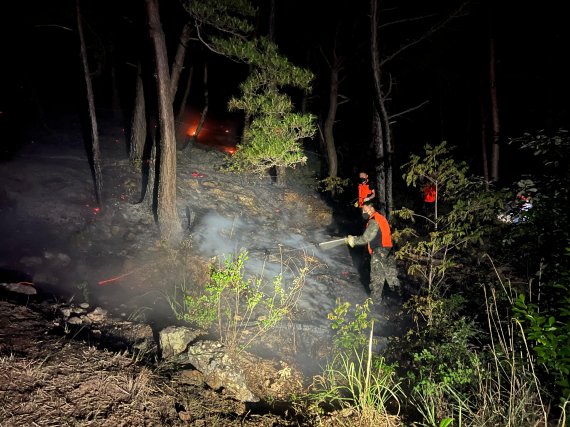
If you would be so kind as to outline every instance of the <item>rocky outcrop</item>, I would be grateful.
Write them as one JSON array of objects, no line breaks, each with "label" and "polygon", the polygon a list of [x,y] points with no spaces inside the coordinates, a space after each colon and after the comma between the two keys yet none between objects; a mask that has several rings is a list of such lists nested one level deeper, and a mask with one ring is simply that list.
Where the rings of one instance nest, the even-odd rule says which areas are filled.
[{"label": "rocky outcrop", "polygon": [[229,394],[236,399],[245,402],[258,402],[260,399],[250,389],[247,383],[246,376],[243,371],[229,354],[221,343],[214,341],[202,341],[190,346],[185,354],[179,356],[178,360],[191,364],[204,375],[204,380],[212,389],[217,390],[223,389]]},{"label": "rocky outcrop", "polygon": [[196,330],[182,326],[171,326],[164,329],[159,332],[159,340],[162,358],[165,359],[169,359],[182,353],[187,349],[189,344],[196,340],[200,336],[205,335],[205,331]]}]

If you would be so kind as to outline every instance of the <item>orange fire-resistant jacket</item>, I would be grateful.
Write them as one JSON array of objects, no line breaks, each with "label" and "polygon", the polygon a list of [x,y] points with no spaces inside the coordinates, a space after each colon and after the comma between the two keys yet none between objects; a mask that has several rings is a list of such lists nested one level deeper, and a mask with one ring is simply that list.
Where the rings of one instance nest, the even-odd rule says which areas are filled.
[{"label": "orange fire-resistant jacket", "polygon": [[365,198],[366,198],[372,194],[372,192],[369,186],[368,181],[364,183],[360,183],[358,186],[358,203],[359,207],[362,207],[364,203]]},{"label": "orange fire-resistant jacket", "polygon": [[392,241],[390,228],[387,219],[376,211],[372,216],[367,223],[367,228],[374,220],[378,225],[379,229],[379,233],[368,245],[368,250],[371,255],[374,249],[379,247],[390,248],[392,247]]}]

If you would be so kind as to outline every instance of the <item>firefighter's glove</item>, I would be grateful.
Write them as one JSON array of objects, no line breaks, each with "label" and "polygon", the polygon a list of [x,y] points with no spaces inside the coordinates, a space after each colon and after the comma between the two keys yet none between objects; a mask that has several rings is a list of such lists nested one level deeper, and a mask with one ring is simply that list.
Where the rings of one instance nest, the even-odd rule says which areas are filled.
[{"label": "firefighter's glove", "polygon": [[346,240],[346,242],[352,249],[355,245],[355,237],[351,235],[348,235],[345,240]]},{"label": "firefighter's glove", "polygon": [[353,206],[356,208],[360,207],[359,206],[359,205],[358,201],[356,201]]}]

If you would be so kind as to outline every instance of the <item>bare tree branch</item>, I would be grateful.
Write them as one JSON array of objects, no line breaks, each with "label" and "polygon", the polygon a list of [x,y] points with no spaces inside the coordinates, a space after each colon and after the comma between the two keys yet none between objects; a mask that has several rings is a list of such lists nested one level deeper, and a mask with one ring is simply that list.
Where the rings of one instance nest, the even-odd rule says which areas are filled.
[{"label": "bare tree branch", "polygon": [[464,10],[470,2],[469,0],[459,5],[457,9],[452,12],[444,19],[438,23],[416,38],[401,46],[395,51],[391,54],[385,57],[381,60],[380,65],[382,66],[393,59],[399,55],[404,51],[430,37],[438,31],[442,29],[447,26],[450,22],[460,16]]},{"label": "bare tree branch", "polygon": [[430,102],[431,101],[427,100],[417,105],[397,113],[389,115],[389,118],[391,122],[394,118],[396,118],[402,116],[408,113],[416,110],[422,107]]}]

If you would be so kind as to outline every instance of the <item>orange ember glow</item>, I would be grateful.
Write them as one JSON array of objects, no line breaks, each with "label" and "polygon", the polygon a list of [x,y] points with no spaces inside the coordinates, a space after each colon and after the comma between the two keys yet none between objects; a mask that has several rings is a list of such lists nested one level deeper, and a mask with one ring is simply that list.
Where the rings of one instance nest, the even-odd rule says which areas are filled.
[{"label": "orange ember glow", "polygon": [[225,146],[224,151],[227,153],[231,155],[232,155],[236,152],[236,148],[234,147],[226,147]]},{"label": "orange ember glow", "polygon": [[98,282],[98,285],[105,285],[107,284],[121,279],[132,274],[134,272],[132,271],[130,272],[112,277],[108,279],[104,280]]},{"label": "orange ember glow", "polygon": [[94,208],[93,207],[93,212],[95,215],[99,213],[101,209],[98,207]]},{"label": "orange ember glow", "polygon": [[196,133],[198,125],[196,124],[194,124],[190,126],[187,131],[187,136],[194,137]]}]

